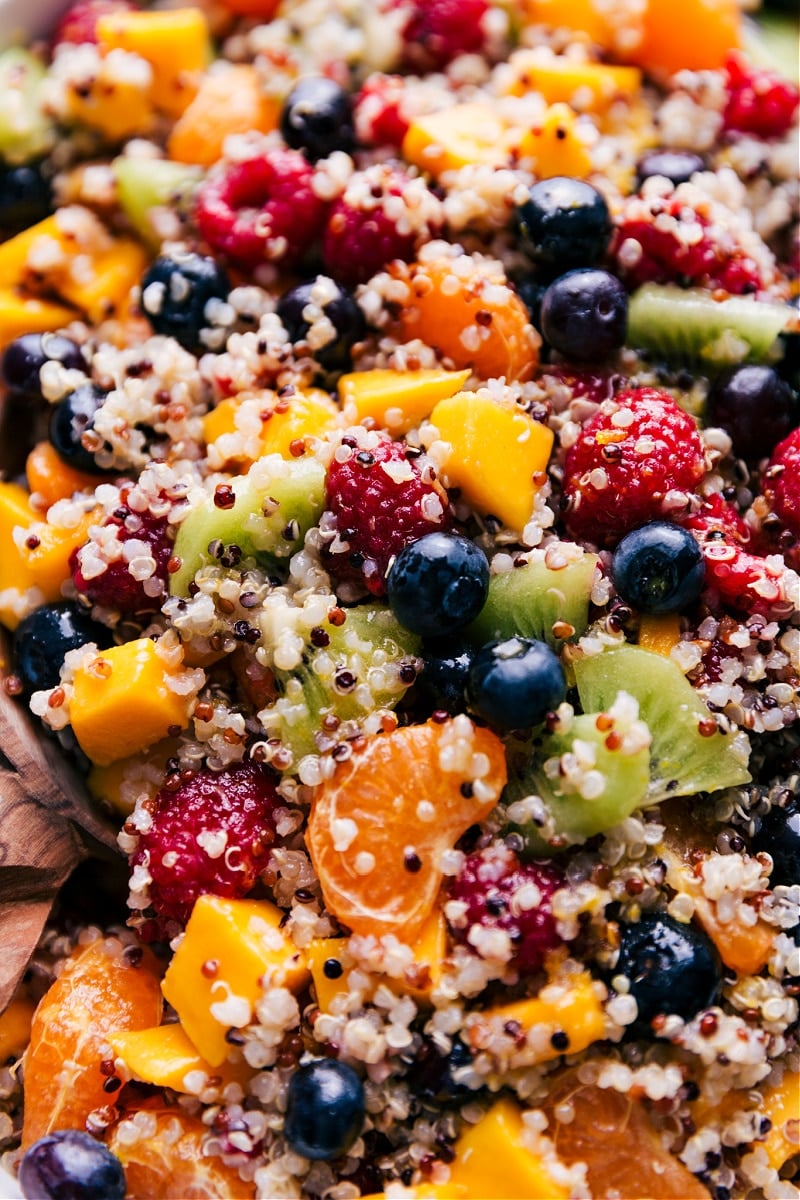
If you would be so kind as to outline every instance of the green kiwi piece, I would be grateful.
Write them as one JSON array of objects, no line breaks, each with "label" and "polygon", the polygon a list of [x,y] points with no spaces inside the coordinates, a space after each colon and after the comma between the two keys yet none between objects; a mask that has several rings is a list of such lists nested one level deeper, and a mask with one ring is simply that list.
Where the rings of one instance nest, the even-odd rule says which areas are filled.
[{"label": "green kiwi piece", "polygon": [[42,100],[42,86],[47,71],[37,57],[22,48],[13,48],[0,53],[0,158],[12,164],[25,163],[49,151],[54,144],[54,125],[44,112]]},{"label": "green kiwi piece", "polygon": [[634,646],[625,645],[574,661],[574,669],[581,705],[586,712],[606,711],[622,690],[638,700],[640,718],[645,721],[652,735],[650,754],[650,780],[647,792],[647,803],[656,803],[668,797],[710,792],[747,783],[751,777],[747,768],[750,745],[745,734],[714,731],[714,716],[675,663],[663,655]]},{"label": "green kiwi piece", "polygon": [[199,568],[215,561],[208,545],[237,546],[243,558],[252,557],[265,566],[287,559],[301,547],[306,533],[318,521],[324,506],[325,471],[322,465],[310,457],[288,461],[275,454],[258,460],[248,475],[235,478],[230,485],[234,502],[220,506],[220,493],[208,496],[189,512],[178,529],[174,553],[181,561],[180,569],[171,577],[170,586],[172,595],[185,596]]},{"label": "green kiwi piece", "polygon": [[119,156],[111,163],[116,185],[118,202],[133,228],[148,244],[157,249],[162,241],[152,222],[151,215],[154,209],[168,206],[171,210],[187,208],[196,185],[205,174],[202,168],[165,160]]},{"label": "green kiwi piece", "polygon": [[696,361],[712,367],[721,367],[742,362],[767,362],[777,356],[776,340],[786,325],[789,312],[787,305],[761,302],[749,297],[735,296],[717,302],[706,290],[648,283],[632,294],[629,301],[627,344],[635,348],[650,350],[662,355],[668,361]]},{"label": "green kiwi piece", "polygon": [[467,637],[476,643],[519,636],[545,641],[557,651],[566,641],[580,636],[587,628],[591,592],[599,560],[597,555],[585,552],[559,570],[546,565],[544,557],[530,561],[524,566],[491,577],[486,604],[478,617],[468,628]]}]

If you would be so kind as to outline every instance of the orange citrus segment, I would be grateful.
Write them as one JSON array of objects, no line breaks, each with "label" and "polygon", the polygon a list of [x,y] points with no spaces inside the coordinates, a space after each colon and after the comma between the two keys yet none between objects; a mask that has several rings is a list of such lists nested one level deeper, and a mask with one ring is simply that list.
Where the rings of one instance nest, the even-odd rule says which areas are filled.
[{"label": "orange citrus segment", "polygon": [[320,785],[313,804],[308,831],[308,846],[328,906],[338,919],[357,933],[380,935],[391,932],[406,940],[414,937],[433,908],[442,877],[441,857],[471,825],[484,819],[496,803],[506,782],[505,748],[493,732],[476,726],[464,714],[441,724],[432,721],[375,737],[363,751],[338,766],[332,778]]},{"label": "orange citrus segment", "polygon": [[144,1028],[160,1023],[162,1002],[157,961],[149,950],[128,955],[118,939],[109,938],[80,949],[69,960],[38,1006],[32,1022],[31,1039],[25,1057],[25,1105],[22,1141],[23,1149],[54,1129],[83,1129],[90,1112],[112,1102],[111,1094],[103,1089],[108,1078],[100,1070],[101,1063],[114,1057],[107,1037],[112,1033]]}]

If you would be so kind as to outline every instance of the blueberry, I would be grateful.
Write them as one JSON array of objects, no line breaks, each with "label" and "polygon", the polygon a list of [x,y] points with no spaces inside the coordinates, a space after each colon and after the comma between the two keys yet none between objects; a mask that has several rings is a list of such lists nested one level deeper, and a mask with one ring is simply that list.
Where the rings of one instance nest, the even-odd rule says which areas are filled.
[{"label": "blueberry", "polygon": [[485,644],[475,655],[469,672],[467,694],[470,706],[475,713],[493,725],[506,729],[522,729],[537,725],[564,700],[566,692],[565,677],[558,657],[545,643],[521,637],[514,637],[504,641]]},{"label": "blueberry", "polygon": [[93,384],[87,383],[69,394],[54,407],[50,420],[49,433],[50,441],[61,458],[71,466],[83,471],[98,474],[103,473],[103,469],[97,465],[93,452],[85,448],[82,439],[84,434],[92,429],[97,411],[105,397],[103,392]]},{"label": "blueberry", "polygon": [[659,614],[678,612],[696,600],[702,589],[705,577],[705,561],[698,542],[691,533],[676,525],[663,521],[653,521],[634,530],[621,539],[612,557],[611,576],[617,591],[627,603],[644,613]]},{"label": "blueberry", "polygon": [[487,599],[489,582],[489,566],[484,552],[467,537],[437,530],[405,546],[397,556],[388,574],[387,591],[390,608],[400,623],[411,631],[430,638],[449,635],[465,627],[479,614]]},{"label": "blueberry", "polygon": [[602,361],[624,344],[627,330],[628,306],[627,294],[620,280],[608,272],[598,269],[577,269],[560,276],[546,289],[541,306],[541,330],[546,342],[567,359],[578,362]]},{"label": "blueberry", "polygon": [[788,326],[779,337],[778,342],[783,355],[776,364],[776,369],[783,378],[788,381],[793,388],[800,391],[800,295],[795,295],[788,303],[791,313]]},{"label": "blueberry", "polygon": [[288,1144],[294,1152],[312,1160],[329,1160],[345,1154],[361,1132],[365,1112],[364,1089],[358,1074],[347,1064],[331,1059],[322,1059],[298,1068],[289,1080],[284,1131]]},{"label": "blueberry", "polygon": [[60,668],[67,653],[93,641],[102,650],[113,644],[112,631],[92,620],[87,611],[70,602],[39,607],[22,620],[15,631],[13,642],[14,671],[23,681],[26,695],[58,685]]},{"label": "blueberry", "polygon": [[657,149],[649,152],[642,156],[637,165],[637,188],[647,179],[656,176],[665,177],[675,185],[688,181],[697,172],[705,170],[706,165],[704,160],[699,154],[686,150]]},{"label": "blueberry", "polygon": [[19,1181],[23,1196],[31,1200],[124,1200],[126,1193],[126,1180],[121,1162],[108,1148],[85,1132],[77,1130],[63,1130],[48,1134],[29,1147],[22,1158],[19,1168]]},{"label": "blueberry", "polygon": [[163,256],[156,259],[149,267],[141,280],[142,308],[156,333],[172,337],[191,353],[199,354],[208,349],[201,337],[201,331],[210,327],[211,322],[206,315],[206,307],[211,300],[226,301],[231,289],[227,275],[214,259],[194,252],[175,251],[169,257]]},{"label": "blueberry", "polygon": [[541,304],[547,285],[533,278],[527,278],[516,282],[516,291],[528,310],[531,322],[536,329],[541,331]]},{"label": "blueberry", "polygon": [[771,886],[798,884],[800,880],[800,805],[796,796],[786,807],[773,807],[767,815],[762,819],[760,827],[753,840],[752,848],[755,853],[763,851],[769,854],[773,861],[773,869],[770,878]]},{"label": "blueberry", "polygon": [[465,706],[465,692],[470,668],[474,653],[472,648],[453,639],[437,639],[423,644],[421,652],[424,667],[417,681],[417,691],[433,710],[441,710],[454,714],[462,712]]},{"label": "blueberry", "polygon": [[772,366],[746,364],[729,368],[716,377],[708,393],[705,418],[708,425],[720,426],[730,435],[735,453],[751,463],[770,454],[777,443],[783,440],[800,422],[800,401],[790,385]]},{"label": "blueberry", "polygon": [[0,232],[7,237],[26,229],[44,219],[52,210],[52,197],[50,185],[37,164],[6,165],[0,164]]},{"label": "blueberry", "polygon": [[79,347],[71,338],[55,333],[30,333],[20,336],[9,343],[3,355],[1,371],[3,380],[9,388],[32,399],[41,398],[40,371],[47,362],[56,361],[71,369],[86,370],[86,362]]},{"label": "blueberry", "polygon": [[285,293],[278,302],[276,311],[292,342],[304,341],[307,336],[313,320],[324,314],[336,332],[331,340],[313,350],[314,358],[325,371],[338,372],[347,370],[351,364],[351,352],[353,345],[363,337],[365,332],[364,317],[352,294],[325,276],[319,276],[315,280],[305,282]]},{"label": "blueberry", "polygon": [[516,220],[522,247],[545,271],[560,272],[573,267],[596,265],[602,258],[610,240],[612,225],[608,206],[602,194],[584,181],[568,177],[553,177],[536,183],[530,188],[528,198],[516,208]]},{"label": "blueberry", "polygon": [[613,974],[627,977],[630,981],[630,993],[637,1002],[638,1010],[637,1020],[631,1031],[637,1035],[650,1030],[652,1019],[661,1014],[676,1014],[686,1021],[713,1002],[721,982],[721,967],[714,945],[704,933],[690,925],[681,924],[664,912],[643,915],[638,922],[621,924],[619,957]]},{"label": "blueberry", "polygon": [[286,99],[280,118],[280,131],[288,146],[301,150],[311,162],[328,156],[335,151],[351,152],[355,144],[352,110],[349,94],[332,80],[322,76],[308,76],[299,80]]}]

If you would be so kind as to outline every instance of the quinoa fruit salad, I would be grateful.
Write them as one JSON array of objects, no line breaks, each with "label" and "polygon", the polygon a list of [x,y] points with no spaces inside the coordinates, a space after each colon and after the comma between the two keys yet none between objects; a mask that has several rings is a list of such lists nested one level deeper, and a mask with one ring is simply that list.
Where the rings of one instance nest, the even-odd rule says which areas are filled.
[{"label": "quinoa fruit salad", "polygon": [[45,42],[0,52],[0,331],[3,425],[0,494],[0,620],[8,636],[3,699],[82,781],[84,811],[112,831],[117,853],[81,864],[55,904],[29,961],[0,1018],[0,1151],[26,1198],[398,1200],[789,1200],[800,1197],[800,413],[797,86],[775,66],[732,0],[209,0],[196,7],[140,7],[131,0],[75,0]]}]

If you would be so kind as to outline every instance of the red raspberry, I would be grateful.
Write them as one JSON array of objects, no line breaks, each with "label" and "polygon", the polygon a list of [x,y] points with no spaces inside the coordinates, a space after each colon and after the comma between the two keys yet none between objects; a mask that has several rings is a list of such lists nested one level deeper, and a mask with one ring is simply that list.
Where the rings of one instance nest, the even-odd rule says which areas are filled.
[{"label": "red raspberry", "polygon": [[165,515],[154,516],[150,511],[134,512],[123,501],[110,519],[92,532],[88,542],[71,554],[70,565],[73,581],[80,595],[87,597],[92,603],[127,615],[156,611],[167,594],[168,564],[173,552],[174,532]]},{"label": "red raspberry", "polygon": [[376,595],[383,595],[386,589],[385,578],[392,558],[406,545],[435,530],[451,528],[453,518],[447,495],[428,466],[422,471],[417,460],[409,456],[405,444],[386,439],[366,448],[359,447],[355,438],[344,437],[342,445],[352,452],[343,461],[335,454],[327,475],[327,515],[323,519],[323,528],[335,531],[336,536],[323,550],[325,567],[338,579],[356,581]]},{"label": "red raspberry", "polygon": [[692,493],[706,471],[703,445],[694,420],[681,409],[668,393],[649,386],[621,391],[613,400],[605,401],[596,414],[587,421],[567,455],[564,470],[564,523],[572,536],[603,546],[613,546],[626,532],[656,518],[674,518],[686,493]]},{"label": "red raspberry", "polygon": [[550,862],[521,863],[515,854],[502,843],[469,855],[450,889],[450,899],[466,905],[465,918],[452,921],[451,929],[456,940],[471,946],[481,955],[481,931],[502,930],[509,934],[512,946],[511,964],[522,974],[530,974],[542,968],[547,953],[562,944],[551,909],[552,895],[566,882],[562,871]]},{"label": "red raspberry", "polygon": [[312,187],[313,169],[301,153],[292,149],[274,149],[265,155],[230,164],[207,180],[199,192],[195,214],[199,229],[211,248],[245,270],[252,271],[260,264],[267,261],[287,266],[296,263],[307,251],[323,228],[328,206],[315,195]]},{"label": "red raspberry", "polygon": [[611,372],[600,369],[580,368],[565,364],[549,364],[541,371],[545,384],[550,380],[554,380],[565,385],[569,390],[573,399],[584,399],[598,404],[613,397],[616,384],[622,381],[622,377]]},{"label": "red raspberry", "polygon": [[752,533],[735,508],[725,503],[720,496],[716,495],[708,499],[700,511],[682,519],[681,523],[692,531],[702,549],[706,568],[705,592],[716,591],[722,603],[738,612],[749,613],[757,612],[764,613],[783,606],[787,600],[788,585],[783,567],[748,551]]},{"label": "red raspberry", "polygon": [[266,865],[276,837],[274,810],[281,804],[271,772],[259,763],[243,762],[216,773],[206,768],[174,790],[164,787],[157,794],[150,827],[140,834],[138,846],[130,858],[131,867],[144,866],[150,874],[149,901],[160,918],[147,930],[154,935],[174,936],[173,924],[184,926],[199,895],[208,894],[238,899],[252,890]]},{"label": "red raspberry", "polygon": [[343,196],[333,207],[323,238],[323,261],[328,272],[339,281],[350,287],[368,280],[393,260],[412,261],[420,244],[440,234],[443,218],[441,203],[421,178],[413,179],[403,171],[383,164],[376,164],[354,175]]},{"label": "red raspberry", "polygon": [[726,59],[725,68],[728,95],[723,115],[723,129],[751,134],[761,138],[780,138],[792,128],[800,99],[800,92],[795,84],[772,71],[748,63],[744,55],[733,50]]},{"label": "red raspberry", "polygon": [[76,44],[97,43],[96,25],[98,18],[107,14],[133,10],[136,6],[128,0],[78,0],[66,10],[56,27],[51,42],[51,47],[53,51],[63,43]]},{"label": "red raspberry", "polygon": [[486,0],[414,0],[410,5],[402,0],[400,6],[409,9],[409,16],[402,33],[405,45],[404,65],[421,73],[443,69],[460,54],[481,54],[486,48],[486,35],[483,25],[489,6]]},{"label": "red raspberry", "polygon": [[407,87],[402,76],[378,74],[369,76],[355,101],[354,110],[354,121],[358,143],[362,145],[401,147],[409,122],[402,110]]},{"label": "red raspberry", "polygon": [[763,491],[773,510],[783,523],[791,532],[800,538],[800,427],[793,431],[782,441],[775,448],[764,476]]},{"label": "red raspberry", "polygon": [[649,193],[630,197],[623,204],[611,245],[611,252],[618,274],[628,286],[633,288],[647,282],[667,283],[676,282],[684,286],[698,285],[722,289],[730,294],[746,294],[761,290],[766,284],[761,268],[737,241],[731,231],[707,214],[695,210],[678,189],[668,195]]}]

